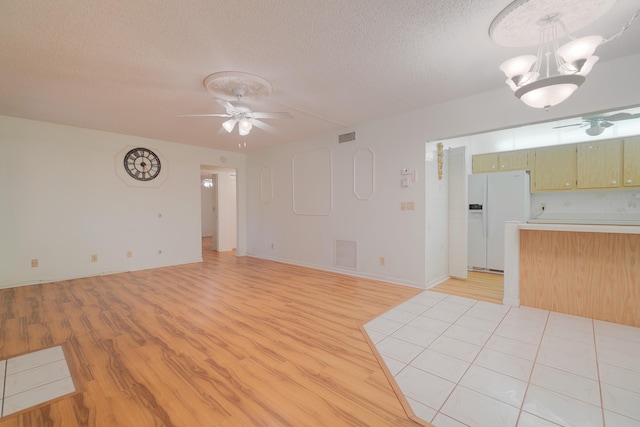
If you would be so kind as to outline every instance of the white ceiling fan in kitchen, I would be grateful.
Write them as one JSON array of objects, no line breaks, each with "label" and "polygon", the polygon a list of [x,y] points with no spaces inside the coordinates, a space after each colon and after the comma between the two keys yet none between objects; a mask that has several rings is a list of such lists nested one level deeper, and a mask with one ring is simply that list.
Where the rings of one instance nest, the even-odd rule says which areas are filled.
[{"label": "white ceiling fan in kitchen", "polygon": [[581,118],[582,122],[578,123],[559,126],[552,128],[555,129],[570,127],[576,127],[582,128],[586,126],[585,133],[590,136],[597,136],[603,133],[605,129],[614,125],[614,122],[625,120],[636,119],[640,118],[640,113],[633,114],[626,112],[622,112],[604,116],[586,116]]},{"label": "white ceiling fan in kitchen", "polygon": [[[275,134],[276,129],[261,120],[268,119],[293,119],[292,115],[287,112],[261,112],[253,111],[249,104],[245,99],[268,96],[272,90],[272,85],[260,77],[246,73],[230,71],[211,74],[205,79],[204,84],[208,91],[216,96],[215,101],[225,108],[225,113],[210,113],[181,115],[177,117],[213,117],[228,118],[222,124],[222,128],[229,133],[233,132],[237,124],[239,136],[247,136],[254,126]],[[222,99],[234,97],[235,100]]]}]

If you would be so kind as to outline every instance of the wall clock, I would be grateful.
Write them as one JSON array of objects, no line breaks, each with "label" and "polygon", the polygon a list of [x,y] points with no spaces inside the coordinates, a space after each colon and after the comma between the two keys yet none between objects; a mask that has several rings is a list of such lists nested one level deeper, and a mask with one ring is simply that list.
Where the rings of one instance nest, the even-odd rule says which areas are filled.
[{"label": "wall clock", "polygon": [[148,149],[139,147],[129,150],[124,157],[124,168],[131,177],[139,181],[150,181],[157,177],[161,169],[161,162],[159,157],[152,151]]}]

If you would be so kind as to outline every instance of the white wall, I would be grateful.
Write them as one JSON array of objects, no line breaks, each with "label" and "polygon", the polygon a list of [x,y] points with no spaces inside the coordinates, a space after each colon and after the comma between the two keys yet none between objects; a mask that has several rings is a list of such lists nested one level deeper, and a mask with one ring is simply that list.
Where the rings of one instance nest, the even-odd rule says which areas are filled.
[{"label": "white wall", "polygon": [[[586,82],[570,99],[548,111],[531,109],[516,99],[507,87],[365,124],[330,134],[247,155],[248,251],[251,255],[330,270],[345,271],[333,266],[334,239],[358,241],[358,268],[347,273],[421,287],[438,279],[446,262],[447,247],[439,227],[447,228],[449,223],[437,222],[445,208],[437,201],[446,184],[442,181],[434,182],[424,161],[424,141],[434,141],[530,123],[534,123],[637,104],[637,92],[629,89],[637,86],[637,71],[640,67],[640,54],[596,65]],[[292,212],[292,158],[297,154],[328,146],[332,155],[333,207],[328,216],[303,216]],[[375,193],[368,201],[358,200],[353,193],[353,155],[357,149],[367,147],[375,153]],[[261,174],[263,168],[271,169],[273,177],[273,197],[267,204],[260,200]],[[400,168],[417,169],[418,182],[409,188],[400,188]],[[355,130],[358,141],[338,145],[336,135]],[[401,201],[415,201],[416,211],[400,211]],[[385,266],[378,265],[381,256],[387,261]],[[468,155],[475,153],[471,144]],[[427,197],[431,204],[425,207]]]},{"label": "white wall", "polygon": [[[250,237],[248,241],[248,252],[252,255],[297,264],[387,280],[417,286],[424,285],[424,235],[425,231],[424,210],[424,145],[420,134],[397,133],[397,127],[379,123],[374,123],[357,128],[356,142],[337,144],[337,133],[310,139],[247,155],[248,177],[248,200]],[[332,210],[325,215],[299,215],[293,212],[293,174],[292,165],[296,154],[310,152],[320,148],[328,148],[330,152],[332,177],[324,178],[332,180]],[[367,200],[359,199],[354,193],[354,155],[364,147],[373,153],[375,161],[374,192]],[[336,239],[358,242],[357,270],[346,270],[334,267],[334,243]],[[261,195],[261,174],[262,170],[270,170],[272,175],[272,197],[266,204]],[[401,188],[401,168],[416,169],[418,181],[408,188]],[[401,202],[415,202],[415,211],[401,211]],[[380,257],[385,257],[385,265],[380,265]]]},{"label": "white wall", "polygon": [[[0,287],[22,285],[201,261],[200,164],[218,165],[223,154],[228,160],[224,166],[238,168],[240,200],[240,255],[245,249],[244,163],[244,155],[161,141],[0,116]],[[148,147],[160,153],[165,159],[168,177],[159,188],[139,188],[127,186],[116,173],[123,161],[117,154],[127,146]],[[31,259],[39,259],[38,268],[31,268]],[[90,262],[91,253],[98,255],[98,262]],[[126,251],[132,251],[132,258],[126,258]]]},{"label": "white wall", "polygon": [[236,173],[217,173],[218,178],[217,181],[218,187],[217,191],[218,225],[218,234],[217,251],[229,251],[236,248]]},{"label": "white wall", "polygon": [[[345,129],[341,131],[246,155],[246,169],[244,155],[160,141],[0,116],[0,286],[4,287],[183,263],[200,260],[200,164],[238,168],[238,256],[248,252],[256,256],[332,270],[334,239],[358,241],[358,269],[344,272],[422,287],[439,274],[440,263],[427,266],[424,260],[440,257],[443,250],[441,239],[426,235],[425,142],[443,139],[637,104],[637,71],[640,67],[640,54],[596,65],[585,84],[568,100],[548,112],[526,108],[506,87]],[[332,210],[325,216],[297,215],[292,212],[292,159],[295,154],[326,147],[331,151]],[[115,174],[116,154],[125,146],[146,146],[157,149],[166,158],[171,174],[159,189],[128,188]],[[358,200],[353,193],[353,156],[358,148],[368,147],[375,155],[375,193],[367,200]],[[265,203],[261,198],[261,171],[267,166],[273,174],[273,196]],[[400,169],[415,169],[419,180],[409,188],[400,188]],[[337,145],[337,134],[356,130],[357,142]],[[414,201],[415,211],[400,211],[400,203]],[[30,268],[30,259],[39,258],[40,268]],[[89,262],[90,253],[98,253],[98,263]],[[133,258],[125,258],[126,250],[133,250]],[[228,163],[220,162],[221,155],[228,157]],[[378,263],[385,256],[386,266]]]},{"label": "white wall", "polygon": [[214,232],[214,202],[213,198],[214,190],[212,187],[206,187],[203,185],[201,185],[201,235],[204,237],[209,237],[213,236]]}]

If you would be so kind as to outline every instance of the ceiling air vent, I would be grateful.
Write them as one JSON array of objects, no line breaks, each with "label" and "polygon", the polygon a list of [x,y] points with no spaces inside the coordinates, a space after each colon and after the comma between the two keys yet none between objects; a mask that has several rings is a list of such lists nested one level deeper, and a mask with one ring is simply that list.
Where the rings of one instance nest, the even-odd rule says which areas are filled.
[{"label": "ceiling air vent", "polygon": [[339,143],[345,143],[355,141],[356,137],[355,136],[355,131],[351,132],[339,135],[338,140]]}]

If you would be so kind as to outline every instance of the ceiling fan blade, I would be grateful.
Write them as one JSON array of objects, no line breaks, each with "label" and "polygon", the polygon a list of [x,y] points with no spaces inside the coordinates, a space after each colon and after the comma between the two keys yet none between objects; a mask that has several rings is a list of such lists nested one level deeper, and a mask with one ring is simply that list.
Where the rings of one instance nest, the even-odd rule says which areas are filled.
[{"label": "ceiling fan blade", "polygon": [[598,120],[617,121],[633,119],[640,118],[640,113],[633,114],[626,112],[616,113],[611,115],[605,116],[606,115],[600,116],[593,116],[583,117],[584,120]]},{"label": "ceiling fan blade", "polygon": [[611,123],[607,121],[600,121],[599,124],[602,127],[607,128],[613,126],[613,123]]},{"label": "ceiling fan blade", "polygon": [[255,118],[249,118],[250,123],[255,126],[270,133],[277,133],[277,129],[272,126],[265,123],[259,120],[253,119]]},{"label": "ceiling fan blade", "polygon": [[224,107],[228,114],[232,114],[236,109],[230,102],[219,98],[214,98],[217,103]]},{"label": "ceiling fan blade", "polygon": [[176,117],[234,117],[230,114],[191,114],[189,115],[179,115]]},{"label": "ceiling fan blade", "polygon": [[640,118],[640,113],[633,114],[629,113],[619,113],[611,116],[607,116],[603,117],[605,119],[609,121],[616,121],[633,119]]},{"label": "ceiling fan blade", "polygon": [[565,125],[553,127],[552,129],[556,129],[568,127],[581,126],[579,127],[585,126],[582,124],[568,124],[570,125]]},{"label": "ceiling fan blade", "polygon": [[293,117],[290,113],[286,112],[252,112],[251,115],[253,118],[260,119],[292,119]]}]

